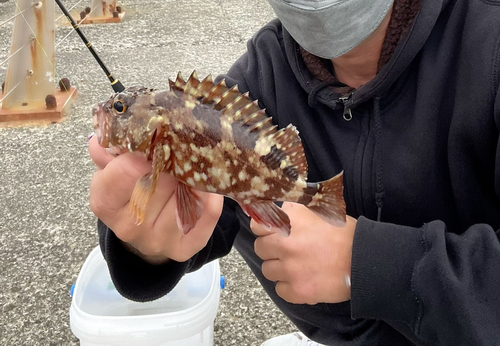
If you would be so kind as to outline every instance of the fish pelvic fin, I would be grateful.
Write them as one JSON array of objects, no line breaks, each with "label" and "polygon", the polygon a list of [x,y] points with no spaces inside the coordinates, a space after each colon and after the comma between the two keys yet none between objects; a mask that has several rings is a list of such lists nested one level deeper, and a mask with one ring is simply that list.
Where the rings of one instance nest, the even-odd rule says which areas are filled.
[{"label": "fish pelvic fin", "polygon": [[176,189],[177,201],[176,216],[178,228],[182,230],[184,234],[187,234],[190,230],[194,228],[197,222],[201,216],[203,212],[204,207],[202,199],[199,196],[194,189],[183,183],[179,182]]},{"label": "fish pelvic fin", "polygon": [[151,198],[155,191],[160,174],[165,165],[165,151],[161,144],[155,146],[153,153],[153,167],[152,172],[146,174],[138,180],[134,188],[130,201],[129,207],[133,217],[135,218],[138,225],[145,221],[146,208]]},{"label": "fish pelvic fin", "polygon": [[316,190],[310,201],[306,206],[312,211],[314,212],[325,221],[335,226],[344,226],[346,222],[346,207],[343,195],[343,171],[330,179],[320,183],[308,183],[307,189],[312,190],[310,189]]},{"label": "fish pelvic fin", "polygon": [[289,236],[291,231],[291,227],[289,218],[287,214],[279,207],[275,203],[271,201],[267,201],[263,202],[256,202],[249,204],[239,203],[244,212],[251,217],[254,221],[263,226],[269,229],[275,229],[279,233],[284,236]]}]

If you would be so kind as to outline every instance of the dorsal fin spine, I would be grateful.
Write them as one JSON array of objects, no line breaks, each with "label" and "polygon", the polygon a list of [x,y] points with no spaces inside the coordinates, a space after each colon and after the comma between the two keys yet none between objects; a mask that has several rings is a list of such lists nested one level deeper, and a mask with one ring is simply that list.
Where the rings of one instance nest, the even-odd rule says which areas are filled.
[{"label": "dorsal fin spine", "polygon": [[221,81],[207,92],[203,97],[203,103],[218,103],[220,100],[221,95],[228,89],[224,78],[222,81]]},{"label": "dorsal fin spine", "polygon": [[217,109],[224,109],[229,104],[234,101],[237,97],[241,96],[241,93],[237,85],[236,85],[229,89],[221,95],[221,99],[219,101],[214,107]]},{"label": "dorsal fin spine", "polygon": [[196,97],[198,99],[202,99],[205,94],[206,93],[216,85],[213,82],[212,77],[213,76],[209,75],[202,81],[201,81],[197,88],[197,92]]},{"label": "dorsal fin spine", "polygon": [[194,70],[188,79],[184,88],[184,93],[188,95],[192,96],[196,98],[197,96],[197,89],[200,82],[195,71]]},{"label": "dorsal fin spine", "polygon": [[186,83],[183,78],[182,75],[183,74],[179,71],[177,75],[177,77],[175,81],[175,86],[181,90],[184,90]]}]

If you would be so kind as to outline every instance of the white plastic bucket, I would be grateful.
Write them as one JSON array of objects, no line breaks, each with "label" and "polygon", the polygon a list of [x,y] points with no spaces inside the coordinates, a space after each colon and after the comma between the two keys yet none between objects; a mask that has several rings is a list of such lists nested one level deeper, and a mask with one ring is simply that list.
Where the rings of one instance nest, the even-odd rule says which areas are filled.
[{"label": "white plastic bucket", "polygon": [[130,346],[134,345],[163,346],[212,346],[214,321],[219,306],[220,290],[220,270],[218,261],[210,262],[195,272],[186,274],[179,283],[169,294],[153,302],[141,303],[128,300],[119,294],[112,283],[107,266],[98,246],[87,257],[79,275],[74,289],[70,313],[70,327],[75,336],[79,338],[81,346]]}]

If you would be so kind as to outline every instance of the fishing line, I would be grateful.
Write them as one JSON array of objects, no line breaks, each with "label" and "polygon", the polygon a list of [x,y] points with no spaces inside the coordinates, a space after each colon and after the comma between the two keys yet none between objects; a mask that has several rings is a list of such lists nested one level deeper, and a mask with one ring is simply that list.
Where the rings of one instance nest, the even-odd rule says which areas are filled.
[{"label": "fishing line", "polygon": [[[0,98],[0,103],[2,103],[6,97],[7,98],[21,83],[26,79],[21,79],[9,92],[5,95],[4,96],[1,100]],[[27,74],[26,78],[29,77],[30,74],[28,72],[28,76]]]},{"label": "fishing line", "polygon": [[96,60],[106,74],[111,83],[112,88],[116,92],[120,92],[126,89],[119,80],[114,78],[110,72],[99,57],[97,53],[93,48],[90,42],[86,38],[82,31],[80,30],[79,26],[68,11],[64,6],[60,0],[55,0],[55,1],[62,11],[66,16],[68,20],[71,24],[80,37]]},{"label": "fishing line", "polygon": [[[51,59],[48,55],[43,46],[38,39],[35,32],[30,25],[27,20],[23,13],[25,11],[21,11],[19,4],[17,0],[15,0],[16,6],[26,24],[32,33],[33,36],[39,46],[46,57],[53,71],[55,77],[58,79],[57,74],[57,73]],[[37,2],[31,7],[41,6],[44,4],[41,2]]]},{"label": "fishing line", "polygon": [[[84,0],[81,0],[79,1],[69,8],[68,11],[71,11],[73,9]],[[66,16],[64,14],[62,15],[55,20],[55,22],[59,21],[62,18]],[[98,6],[94,7],[97,8],[97,7]],[[92,9],[91,13],[93,11]]]},{"label": "fishing line", "polygon": [[30,41],[23,46],[18,49],[17,51],[12,54],[7,58],[4,61],[0,62],[0,66],[7,62],[14,56],[24,48],[29,45],[31,44],[31,42],[36,38],[32,37]]},{"label": "fishing line", "polygon": [[[38,6],[41,3],[39,2],[35,2],[37,3],[33,3],[32,6],[29,7],[17,14],[13,16],[5,21],[1,23],[0,22],[0,27],[4,25],[17,17],[23,13],[29,10],[34,7]],[[18,7],[19,9],[19,6]]]},{"label": "fishing line", "polygon": [[[70,29],[70,32],[58,42],[55,46],[55,49],[56,48],[74,32],[75,32],[74,30]],[[83,21],[87,19],[87,17],[99,6],[97,6],[92,9],[91,10],[85,17],[78,22],[78,25],[82,23]],[[64,17],[64,16],[65,15],[61,16]]]}]

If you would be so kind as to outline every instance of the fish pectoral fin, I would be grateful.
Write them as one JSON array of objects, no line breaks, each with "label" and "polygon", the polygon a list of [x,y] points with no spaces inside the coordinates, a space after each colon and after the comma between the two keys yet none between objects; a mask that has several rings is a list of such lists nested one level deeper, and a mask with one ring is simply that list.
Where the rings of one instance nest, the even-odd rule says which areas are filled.
[{"label": "fish pectoral fin", "polygon": [[194,227],[201,216],[203,212],[204,206],[203,201],[194,189],[179,181],[176,192],[177,198],[177,203],[176,214],[178,227],[186,234]]},{"label": "fish pectoral fin", "polygon": [[290,219],[286,213],[279,207],[274,203],[274,202],[268,201],[270,202],[257,202],[250,204],[239,203],[244,212],[248,214],[254,221],[263,226],[269,228],[273,228],[279,233],[284,236],[289,236],[291,231]]},{"label": "fish pectoral fin", "polygon": [[134,218],[135,218],[138,225],[142,223],[145,218],[146,208],[151,198],[155,191],[160,174],[165,165],[165,157],[167,150],[166,151],[162,145],[156,145],[153,154],[153,165],[152,172],[146,174],[138,180],[132,194],[129,207]]},{"label": "fish pectoral fin", "polygon": [[135,218],[138,225],[144,221],[146,208],[154,192],[156,184],[154,182],[155,178],[152,173],[147,173],[137,181],[131,197],[129,207],[133,217]]}]

